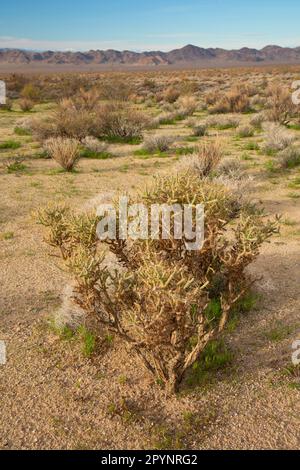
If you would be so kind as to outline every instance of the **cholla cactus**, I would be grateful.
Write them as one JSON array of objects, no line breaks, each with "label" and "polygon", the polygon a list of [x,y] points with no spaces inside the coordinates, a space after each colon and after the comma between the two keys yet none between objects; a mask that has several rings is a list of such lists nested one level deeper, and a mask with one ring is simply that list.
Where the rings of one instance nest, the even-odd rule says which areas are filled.
[{"label": "cholla cactus", "polygon": [[[39,221],[50,228],[48,242],[59,247],[64,259],[76,282],[75,302],[89,315],[96,318],[99,323],[115,333],[141,360],[147,369],[166,386],[168,393],[173,393],[177,390],[187,370],[199,357],[208,343],[222,333],[230,316],[232,308],[253,282],[245,273],[245,268],[258,256],[260,247],[277,229],[277,221],[264,221],[260,211],[235,205],[234,196],[220,183],[208,178],[202,179],[196,174],[184,173],[156,179],[151,187],[139,193],[134,202],[142,202],[149,210],[153,204],[202,204],[205,209],[205,236],[203,248],[191,252],[185,249],[185,239],[175,239],[171,226],[170,239],[144,240],[118,240],[107,242],[109,249],[117,256],[117,268],[110,268],[101,249],[102,243],[96,237],[97,217],[91,214],[76,215],[64,207],[39,212]],[[211,316],[209,306],[216,301],[220,304],[220,311]]]}]

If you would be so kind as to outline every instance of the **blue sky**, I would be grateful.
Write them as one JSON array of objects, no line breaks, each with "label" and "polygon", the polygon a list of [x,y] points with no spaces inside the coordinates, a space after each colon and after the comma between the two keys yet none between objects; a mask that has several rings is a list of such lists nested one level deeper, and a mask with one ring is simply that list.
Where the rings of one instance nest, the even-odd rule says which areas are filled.
[{"label": "blue sky", "polygon": [[238,48],[244,46],[259,48],[269,44],[295,47],[300,45],[300,0],[188,0],[184,1],[172,0],[83,0],[53,0],[49,1],[27,0],[11,0],[0,3],[0,47],[14,47],[43,50],[47,49],[62,50],[116,49],[145,50],[168,50],[190,44],[206,47]]}]

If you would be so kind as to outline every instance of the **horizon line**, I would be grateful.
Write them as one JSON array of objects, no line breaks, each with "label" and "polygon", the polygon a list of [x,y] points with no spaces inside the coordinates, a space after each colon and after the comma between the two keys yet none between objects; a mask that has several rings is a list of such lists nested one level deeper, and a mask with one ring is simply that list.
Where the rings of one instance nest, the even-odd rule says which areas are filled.
[{"label": "horizon line", "polygon": [[239,50],[245,49],[261,51],[269,47],[275,47],[283,49],[296,49],[300,47],[300,46],[290,47],[292,46],[281,46],[277,44],[268,44],[260,48],[245,46],[238,48],[211,47],[204,47],[189,43],[166,51],[158,49],[149,50],[121,49],[115,49],[111,48],[105,49],[88,49],[84,50],[76,49],[36,49],[16,47],[0,47],[0,51],[13,51],[34,52],[43,53],[47,52],[51,52],[55,53],[57,52],[68,53],[68,52],[76,54],[77,53],[102,52],[107,52],[111,51],[123,53],[126,52],[131,52],[140,54],[147,53],[158,52],[163,54],[167,54],[176,50],[180,50],[189,47],[194,47],[199,49],[208,50],[241,51]]}]

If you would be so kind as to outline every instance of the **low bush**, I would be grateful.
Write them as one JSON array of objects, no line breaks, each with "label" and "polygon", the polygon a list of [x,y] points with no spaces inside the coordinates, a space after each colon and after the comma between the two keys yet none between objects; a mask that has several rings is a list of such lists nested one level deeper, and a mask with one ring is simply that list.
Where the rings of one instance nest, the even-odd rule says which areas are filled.
[{"label": "low bush", "polygon": [[266,140],[264,146],[264,151],[268,153],[282,150],[289,146],[294,140],[296,138],[284,127],[279,124],[273,123],[268,122],[263,125],[263,128],[266,133]]},{"label": "low bush", "polygon": [[34,102],[31,100],[27,98],[24,98],[19,101],[19,105],[21,109],[23,112],[27,112],[31,111],[34,107]]},{"label": "low bush", "polygon": [[64,170],[68,171],[72,171],[76,165],[80,156],[80,144],[78,140],[60,137],[51,138],[46,141],[44,147],[47,152]]},{"label": "low bush", "polygon": [[239,118],[234,116],[230,117],[224,116],[210,116],[206,121],[206,122],[207,127],[213,127],[219,130],[224,130],[238,127],[239,125]]},{"label": "low bush", "polygon": [[143,149],[147,151],[148,152],[153,153],[158,151],[160,152],[164,152],[168,150],[174,141],[174,137],[170,136],[162,135],[151,135],[153,136],[149,136],[144,140]]},{"label": "low bush", "polygon": [[238,137],[243,138],[252,137],[254,134],[254,130],[251,126],[247,125],[242,125],[237,128],[237,133]]},{"label": "low bush", "polygon": [[202,137],[206,135],[207,133],[207,127],[204,123],[204,125],[198,125],[193,127],[193,135],[197,137]]},{"label": "low bush", "polygon": [[300,147],[295,145],[296,146],[293,145],[283,150],[278,154],[278,158],[279,166],[284,169],[288,168],[286,169],[293,168],[300,165]]}]

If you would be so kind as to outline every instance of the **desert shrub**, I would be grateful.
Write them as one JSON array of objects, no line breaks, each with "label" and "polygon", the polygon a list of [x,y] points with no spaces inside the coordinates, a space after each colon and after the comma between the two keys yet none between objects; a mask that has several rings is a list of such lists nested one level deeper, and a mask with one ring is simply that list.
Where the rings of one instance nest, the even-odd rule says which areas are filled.
[{"label": "desert shrub", "polygon": [[[276,221],[264,221],[258,210],[248,213],[245,208],[232,212],[232,196],[222,185],[202,180],[197,176],[184,173],[156,179],[152,187],[140,193],[132,202],[143,203],[150,212],[153,204],[203,204],[205,211],[205,240],[202,248],[191,252],[187,250],[185,237],[178,239],[173,236],[174,230],[170,231],[170,239],[146,240],[122,240],[117,229],[117,239],[105,241],[119,262],[120,269],[110,270],[96,234],[97,217],[87,214],[77,216],[64,208],[56,207],[40,211],[38,217],[40,222],[49,228],[49,243],[59,248],[68,268],[76,280],[75,300],[88,315],[96,317],[99,323],[126,343],[130,350],[138,356],[149,372],[164,385],[170,394],[176,391],[186,372],[202,354],[207,345],[216,340],[225,328],[234,306],[249,288],[252,282],[244,270],[258,255],[261,244],[277,230]],[[207,307],[213,300],[221,305],[216,315],[207,314]],[[117,215],[117,227],[121,224]],[[174,229],[174,217],[171,224]]]},{"label": "desert shrub", "polygon": [[31,83],[27,83],[24,87],[21,92],[21,95],[24,100],[28,100],[33,102],[38,102],[40,98],[40,90],[35,85]]},{"label": "desert shrub", "polygon": [[162,135],[151,135],[153,136],[148,136],[144,141],[143,148],[148,152],[157,152],[155,151],[163,152],[167,151],[170,147],[174,141],[174,137],[170,136]]},{"label": "desert shrub", "polygon": [[262,129],[262,125],[266,118],[265,114],[262,112],[260,113],[258,113],[253,116],[250,121],[250,125],[254,127],[255,129],[260,130]]},{"label": "desert shrub", "polygon": [[234,206],[238,211],[240,207],[247,205],[251,207],[251,197],[250,197],[252,181],[252,177],[247,175],[243,170],[242,166],[239,160],[235,158],[228,158],[221,161],[217,167],[213,175],[214,180],[219,183],[223,185],[232,195],[234,199]]},{"label": "desert shrub", "polygon": [[178,89],[171,87],[169,87],[165,92],[163,96],[163,99],[168,103],[175,103],[178,99],[180,96],[180,92]]},{"label": "desert shrub", "polygon": [[90,109],[83,106],[78,106],[77,103],[70,99],[65,99],[60,102],[58,107],[51,118],[52,126],[56,136],[73,138],[80,140],[84,139],[86,136],[91,135],[94,123],[95,116]]},{"label": "desert shrub", "polygon": [[87,91],[81,88],[78,93],[73,96],[71,102],[72,100],[73,105],[76,109],[77,110],[84,110],[88,111],[92,113],[96,110],[99,103],[100,95],[99,91],[95,88],[91,88],[93,89]]},{"label": "desert shrub", "polygon": [[198,137],[202,137],[206,135],[207,133],[207,127],[204,123],[203,125],[198,125],[193,127],[193,135]]},{"label": "desert shrub", "polygon": [[7,88],[10,93],[15,93],[17,97],[28,81],[28,77],[25,77],[27,76],[20,74],[14,73],[9,76],[7,83]]},{"label": "desert shrub", "polygon": [[242,138],[252,137],[254,134],[254,130],[251,126],[247,125],[242,125],[237,128],[237,135]]},{"label": "desert shrub", "polygon": [[268,123],[263,124],[263,128],[266,133],[266,140],[264,146],[264,150],[267,152],[274,152],[282,150],[289,146],[293,141],[294,137],[285,127],[275,123]]},{"label": "desert shrub", "polygon": [[1,166],[5,169],[8,174],[16,173],[20,173],[24,171],[28,167],[23,163],[25,159],[22,157],[10,157],[10,158],[2,160],[1,162]]},{"label": "desert shrub", "polygon": [[148,125],[148,121],[144,115],[129,107],[121,107],[113,105],[109,105],[107,106],[103,106],[99,111],[97,115],[97,121],[94,129],[91,135],[107,138],[113,140],[127,141],[129,142],[134,140],[137,141],[142,138],[144,128]]},{"label": "desert shrub", "polygon": [[19,105],[22,111],[24,112],[28,112],[32,110],[34,106],[34,102],[31,100],[27,98],[24,98],[19,101]]},{"label": "desert shrub", "polygon": [[246,112],[250,110],[250,102],[249,98],[242,87],[237,87],[220,97],[219,102],[218,100],[210,110],[210,112],[215,113],[239,113]]},{"label": "desert shrub", "polygon": [[224,130],[238,127],[239,123],[239,118],[233,116],[229,117],[225,116],[210,116],[206,121],[206,126],[208,127],[212,127],[216,128],[220,130]]},{"label": "desert shrub", "polygon": [[64,99],[60,101],[56,109],[51,116],[45,119],[32,119],[30,126],[33,134],[39,141],[43,141],[51,137],[62,137],[82,140],[87,136],[92,134],[94,130],[96,115],[90,107],[84,101],[82,93],[76,100],[68,99]]},{"label": "desert shrub", "polygon": [[124,102],[129,101],[133,92],[132,87],[127,83],[122,80],[118,79],[111,79],[104,83],[103,82],[99,88],[99,95],[100,99],[104,100]]},{"label": "desert shrub", "polygon": [[255,106],[261,107],[259,108],[265,107],[266,102],[266,98],[261,96],[261,95],[256,94],[258,95],[253,96],[250,101],[251,108],[252,108]]},{"label": "desert shrub", "polygon": [[221,96],[221,94],[219,90],[212,90],[206,94],[205,97],[205,102],[207,106],[211,106],[216,104],[216,102],[220,100]]},{"label": "desert shrub", "polygon": [[146,78],[145,78],[142,84],[142,87],[147,89],[148,90],[154,91],[157,87],[157,84],[155,80],[154,79]]},{"label": "desert shrub", "polygon": [[158,116],[152,120],[152,127],[156,127],[160,125],[171,125],[183,119],[184,119],[185,116],[181,114],[181,112],[177,110],[178,111],[164,112],[162,113]]},{"label": "desert shrub", "polygon": [[222,151],[219,142],[207,142],[195,148],[193,154],[187,155],[179,161],[178,167],[179,171],[183,171],[184,172],[188,171],[192,173],[196,174],[202,178],[208,176],[217,166],[220,162],[222,158]]},{"label": "desert shrub", "polygon": [[82,142],[82,143],[86,149],[90,150],[92,152],[103,153],[108,151],[108,144],[95,138],[91,136],[87,136]]},{"label": "desert shrub", "polygon": [[293,168],[299,165],[300,165],[300,147],[295,145],[296,146],[290,146],[281,151],[278,155],[278,162],[280,167],[283,168]]},{"label": "desert shrub", "polygon": [[80,146],[79,142],[75,139],[66,138],[62,137],[55,137],[47,140],[44,145],[44,148],[49,155],[66,171],[72,171],[76,165],[78,161],[80,154]]},{"label": "desert shrub", "polygon": [[271,85],[268,91],[268,97],[266,105],[266,117],[268,121],[272,121],[277,122],[281,124],[287,124],[290,120],[291,116],[295,113],[295,106],[292,101],[291,96],[291,91],[279,85]]},{"label": "desert shrub", "polygon": [[181,115],[184,117],[193,115],[197,108],[197,101],[195,97],[188,95],[181,97],[177,100],[176,106],[178,106],[178,109]]}]

